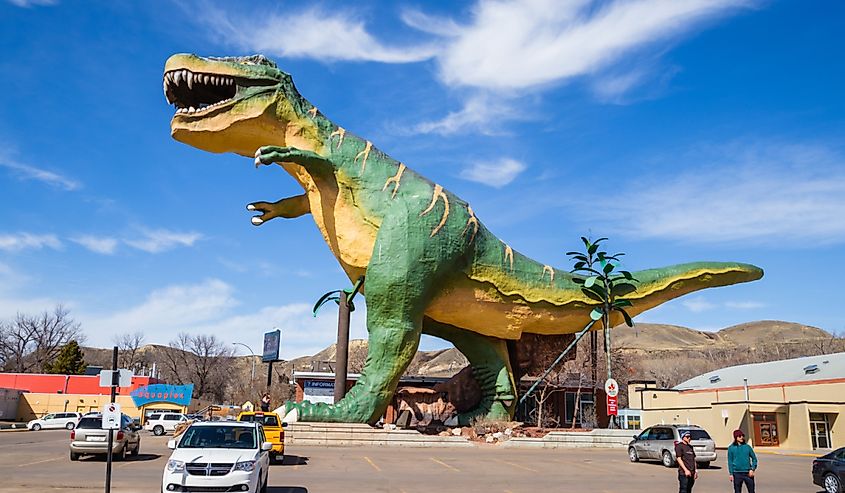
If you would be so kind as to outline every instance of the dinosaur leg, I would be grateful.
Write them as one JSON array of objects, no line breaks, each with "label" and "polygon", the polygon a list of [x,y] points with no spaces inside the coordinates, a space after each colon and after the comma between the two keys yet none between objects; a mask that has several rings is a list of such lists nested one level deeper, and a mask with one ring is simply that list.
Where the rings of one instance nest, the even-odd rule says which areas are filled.
[{"label": "dinosaur leg", "polygon": [[277,217],[290,218],[295,218],[310,213],[310,205],[308,201],[307,195],[303,194],[294,197],[286,198],[280,200],[272,203],[260,201],[251,203],[247,205],[247,210],[263,212],[258,216],[254,216],[251,220],[253,224],[257,226]]},{"label": "dinosaur leg", "polygon": [[458,416],[458,420],[461,425],[469,425],[474,418],[483,417],[493,420],[510,420],[516,408],[516,391],[509,359],[506,340],[485,336],[426,318],[423,323],[423,333],[450,341],[469,360],[474,376],[482,391],[482,397],[477,408]]},{"label": "dinosaur leg", "polygon": [[424,231],[425,241],[408,241],[407,230],[410,220],[417,219],[419,211],[392,214],[383,221],[375,245],[373,256],[368,266],[365,283],[367,309],[368,353],[364,368],[358,381],[342,400],[333,405],[322,403],[286,403],[286,412],[296,408],[300,420],[307,421],[353,422],[374,423],[383,415],[395,392],[399,379],[416,353],[419,343],[424,309],[430,298],[432,289],[452,267],[444,263],[430,261],[435,256],[430,250],[442,251],[447,249],[437,246],[436,240],[428,240],[428,231]]}]

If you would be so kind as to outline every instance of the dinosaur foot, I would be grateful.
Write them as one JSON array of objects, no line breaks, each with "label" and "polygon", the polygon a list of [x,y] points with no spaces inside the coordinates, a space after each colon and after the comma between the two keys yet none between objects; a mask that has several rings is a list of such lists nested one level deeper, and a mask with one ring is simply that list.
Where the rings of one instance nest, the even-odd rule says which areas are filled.
[{"label": "dinosaur foot", "polygon": [[284,405],[284,414],[287,415],[295,410],[298,421],[309,422],[363,423],[368,422],[368,417],[365,417],[352,406],[333,405],[324,403],[312,403],[308,401],[297,402],[287,401]]},{"label": "dinosaur foot", "polygon": [[267,221],[278,217],[289,218],[295,218],[301,216],[310,212],[310,205],[308,202],[307,196],[303,194],[298,196],[282,199],[276,202],[268,202],[260,201],[251,203],[246,206],[247,210],[261,212],[260,215],[251,217],[252,225],[259,226]]}]

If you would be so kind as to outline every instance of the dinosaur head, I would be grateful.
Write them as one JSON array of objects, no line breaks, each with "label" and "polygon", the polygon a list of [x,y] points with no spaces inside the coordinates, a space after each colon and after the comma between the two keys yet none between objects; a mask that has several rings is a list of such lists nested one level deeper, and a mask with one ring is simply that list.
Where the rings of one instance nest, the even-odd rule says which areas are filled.
[{"label": "dinosaur head", "polygon": [[278,69],[275,63],[260,55],[241,57],[207,58],[189,54],[176,54],[167,59],[164,72],[164,90],[167,101],[176,107],[171,123],[171,134],[176,140],[210,152],[232,152],[251,157],[257,148],[264,145],[298,145],[304,148],[313,148],[302,140],[317,141],[311,137],[317,132],[312,122],[304,114],[303,108],[311,105],[298,93],[289,74]]}]

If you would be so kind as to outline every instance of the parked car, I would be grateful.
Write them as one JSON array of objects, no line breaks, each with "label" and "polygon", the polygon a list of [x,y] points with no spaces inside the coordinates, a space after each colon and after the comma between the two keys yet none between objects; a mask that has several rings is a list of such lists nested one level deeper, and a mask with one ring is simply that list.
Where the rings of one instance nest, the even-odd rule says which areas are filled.
[{"label": "parked car", "polygon": [[[81,418],[75,430],[70,433],[70,461],[77,461],[83,455],[104,455],[108,453],[108,430],[102,429],[102,416],[88,416]],[[134,456],[138,455],[140,448],[140,436],[138,432],[141,428],[135,424],[132,418],[124,414],[121,417],[121,429],[115,430],[112,449],[113,457],[117,460],[124,460],[128,454]]]},{"label": "parked car", "polygon": [[634,436],[628,447],[628,454],[631,462],[636,462],[640,460],[659,460],[667,467],[673,467],[676,463],[675,444],[681,441],[681,436],[688,431],[691,435],[691,445],[695,451],[697,464],[703,468],[709,467],[710,463],[718,458],[715,448],[715,443],[707,432],[701,427],[694,425],[655,425]]},{"label": "parked car", "polygon": [[173,451],[164,469],[161,488],[162,492],[173,491],[221,491],[235,491],[266,492],[269,467],[269,452],[272,448],[272,443],[266,441],[263,427],[257,423],[230,421],[232,422],[194,422],[177,438],[169,440],[168,445]]},{"label": "parked car", "polygon": [[238,415],[238,421],[247,422],[254,422],[262,424],[265,434],[266,440],[272,443],[273,447],[269,454],[271,463],[279,463],[283,462],[284,456],[285,428],[287,424],[281,422],[281,418],[278,414],[269,412],[243,412]]},{"label": "parked car", "polygon": [[71,431],[75,427],[77,422],[81,418],[81,414],[77,412],[64,412],[60,413],[51,413],[37,419],[28,422],[27,427],[29,430],[36,431],[43,429],[58,429],[65,428]]},{"label": "parked car", "polygon": [[154,413],[150,415],[145,424],[144,429],[151,432],[156,436],[160,436],[168,432],[173,432],[180,423],[184,423],[188,420],[185,414],[168,412],[164,412],[162,413]]},{"label": "parked car", "polygon": [[824,488],[826,493],[843,493],[845,482],[845,447],[833,451],[823,456],[814,459],[812,466],[813,483]]}]

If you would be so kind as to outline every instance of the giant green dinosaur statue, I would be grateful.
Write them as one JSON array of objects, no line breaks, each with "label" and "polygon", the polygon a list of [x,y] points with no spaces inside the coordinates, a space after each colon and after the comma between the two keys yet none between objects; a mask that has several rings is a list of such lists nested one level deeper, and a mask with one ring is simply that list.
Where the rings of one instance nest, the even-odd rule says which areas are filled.
[{"label": "giant green dinosaur statue", "polygon": [[[513,417],[517,395],[506,341],[519,340],[523,334],[555,335],[577,333],[588,321],[592,303],[569,273],[523,256],[486,229],[468,203],[377,149],[371,142],[357,137],[332,122],[298,93],[290,76],[264,57],[208,58],[182,54],[167,59],[163,85],[167,100],[178,108],[170,124],[174,139],[210,152],[231,152],[255,158],[256,166],[277,163],[303,187],[305,194],[272,202],[254,202],[247,208],[261,213],[251,219],[256,226],[276,217],[293,218],[310,213],[333,254],[352,281],[364,275],[369,339],[368,354],[362,376],[338,404],[286,403],[286,410],[297,409],[300,420],[373,423],[383,414],[396,389],[398,381],[417,350],[421,332],[451,341],[468,359],[484,396],[476,409],[460,416],[461,423],[481,414],[498,420]],[[627,297],[633,301],[632,316],[694,290],[755,280],[762,276],[761,269],[747,264],[706,262],[686,264],[637,272],[638,290]]]}]

